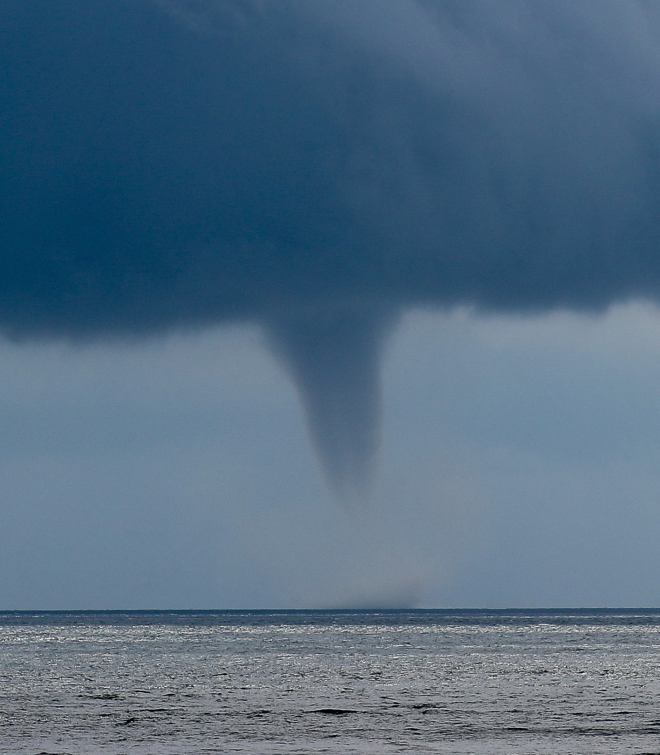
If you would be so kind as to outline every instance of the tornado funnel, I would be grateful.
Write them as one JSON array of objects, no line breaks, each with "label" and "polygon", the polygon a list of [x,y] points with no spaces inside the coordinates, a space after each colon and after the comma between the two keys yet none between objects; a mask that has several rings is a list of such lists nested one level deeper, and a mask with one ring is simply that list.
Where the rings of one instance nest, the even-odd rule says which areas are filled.
[{"label": "tornado funnel", "polygon": [[269,326],[269,335],[276,353],[289,372],[298,390],[305,412],[309,433],[328,483],[338,497],[347,500],[367,497],[374,468],[379,439],[381,412],[380,356],[383,339],[391,318],[365,311],[334,310],[318,312],[303,318],[279,320]]}]

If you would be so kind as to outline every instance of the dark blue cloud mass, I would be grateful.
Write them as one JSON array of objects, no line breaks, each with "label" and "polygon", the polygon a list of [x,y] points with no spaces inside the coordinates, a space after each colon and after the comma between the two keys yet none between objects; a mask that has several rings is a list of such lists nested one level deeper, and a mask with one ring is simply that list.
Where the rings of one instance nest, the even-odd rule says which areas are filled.
[{"label": "dark blue cloud mass", "polygon": [[485,310],[541,310],[553,307],[600,308],[629,297],[660,297],[660,4],[650,0],[237,0],[4,0],[0,5],[0,329],[10,338],[133,335],[232,321],[261,322],[299,386],[329,478],[341,490],[362,487],[377,442],[379,344],[396,313],[407,307],[469,305]]}]

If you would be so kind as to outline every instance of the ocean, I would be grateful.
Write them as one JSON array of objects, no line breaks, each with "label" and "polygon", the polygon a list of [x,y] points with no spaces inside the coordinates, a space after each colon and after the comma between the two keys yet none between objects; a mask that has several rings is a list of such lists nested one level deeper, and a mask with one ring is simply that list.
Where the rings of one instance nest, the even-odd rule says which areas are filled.
[{"label": "ocean", "polygon": [[660,753],[660,611],[643,610],[413,611],[316,611],[0,612],[0,752],[21,755],[168,755],[207,754],[424,753],[643,754]]}]

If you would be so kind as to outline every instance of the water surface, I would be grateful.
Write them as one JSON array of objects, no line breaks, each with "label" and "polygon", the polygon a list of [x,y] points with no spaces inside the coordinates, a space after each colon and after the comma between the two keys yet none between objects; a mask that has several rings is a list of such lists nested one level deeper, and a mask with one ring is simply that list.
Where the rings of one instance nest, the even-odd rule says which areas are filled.
[{"label": "water surface", "polygon": [[178,755],[204,753],[520,753],[559,754],[660,753],[660,610],[600,611],[193,612],[0,612],[0,751],[21,754],[93,755],[102,754]]}]

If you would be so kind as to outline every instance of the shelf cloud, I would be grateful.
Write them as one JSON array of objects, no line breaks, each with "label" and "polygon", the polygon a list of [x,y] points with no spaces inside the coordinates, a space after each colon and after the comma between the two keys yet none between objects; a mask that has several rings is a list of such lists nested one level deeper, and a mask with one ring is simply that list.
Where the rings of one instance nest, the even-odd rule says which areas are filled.
[{"label": "shelf cloud", "polygon": [[409,307],[470,305],[480,311],[540,311],[552,308],[601,309],[622,299],[660,297],[660,6],[653,0],[318,0],[33,0],[7,0],[1,4],[0,114],[0,329],[11,339],[139,337],[172,329],[239,321],[260,322],[298,386],[328,479],[339,492],[365,488],[377,445],[379,408],[378,365],[381,342],[399,312]]}]

